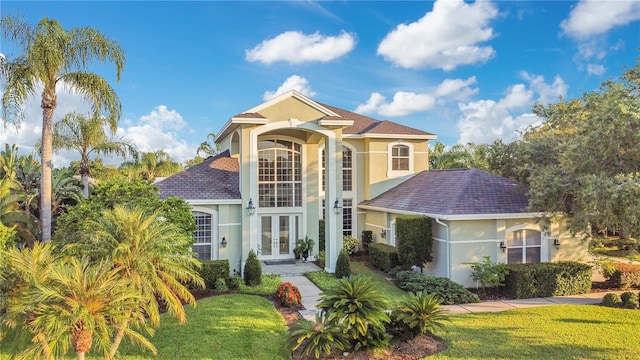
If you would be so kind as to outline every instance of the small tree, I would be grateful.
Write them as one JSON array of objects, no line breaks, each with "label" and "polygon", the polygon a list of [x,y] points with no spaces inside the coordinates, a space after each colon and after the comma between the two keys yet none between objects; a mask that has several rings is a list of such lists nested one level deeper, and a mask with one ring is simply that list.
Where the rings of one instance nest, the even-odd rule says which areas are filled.
[{"label": "small tree", "polygon": [[486,288],[498,287],[504,284],[505,278],[507,271],[506,265],[502,263],[494,263],[489,256],[484,256],[484,261],[480,262],[464,263],[471,265],[472,272],[471,277],[476,283],[480,283],[483,289]]},{"label": "small tree", "polygon": [[244,281],[247,286],[255,286],[261,283],[262,270],[260,262],[257,258],[256,253],[252,250],[250,250],[244,269]]},{"label": "small tree", "polygon": [[347,277],[351,275],[350,260],[349,256],[345,250],[341,250],[337,258],[335,274],[336,278],[340,279],[344,277]]}]

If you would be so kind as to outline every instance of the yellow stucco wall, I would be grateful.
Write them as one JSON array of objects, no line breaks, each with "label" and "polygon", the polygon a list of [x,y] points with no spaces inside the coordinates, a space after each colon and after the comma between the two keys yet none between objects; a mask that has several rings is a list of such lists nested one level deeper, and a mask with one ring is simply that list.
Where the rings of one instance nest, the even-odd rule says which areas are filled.
[{"label": "yellow stucco wall", "polygon": [[270,122],[286,120],[293,118],[303,121],[310,121],[318,119],[326,115],[325,114],[295,98],[288,98],[264,109],[260,110],[261,114],[269,119]]}]

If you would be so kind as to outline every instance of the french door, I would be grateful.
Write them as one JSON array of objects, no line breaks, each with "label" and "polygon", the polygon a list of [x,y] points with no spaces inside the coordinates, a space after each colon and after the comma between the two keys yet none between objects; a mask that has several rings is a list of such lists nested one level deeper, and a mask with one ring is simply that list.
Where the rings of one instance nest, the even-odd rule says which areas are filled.
[{"label": "french door", "polygon": [[294,214],[260,214],[260,244],[261,248],[260,255],[260,259],[282,259],[293,258],[294,254],[293,250],[295,246],[295,240],[299,237],[300,219],[300,215]]}]

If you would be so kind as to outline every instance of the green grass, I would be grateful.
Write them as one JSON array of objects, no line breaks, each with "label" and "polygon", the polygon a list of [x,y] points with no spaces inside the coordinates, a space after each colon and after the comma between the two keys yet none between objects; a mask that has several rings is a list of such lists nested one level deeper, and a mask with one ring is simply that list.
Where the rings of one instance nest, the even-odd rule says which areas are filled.
[{"label": "green grass", "polygon": [[[187,324],[180,326],[176,320],[163,313],[161,326],[151,340],[158,350],[158,356],[154,357],[151,353],[132,345],[126,339],[120,348],[121,360],[156,359],[160,360],[195,359],[201,360],[216,359],[263,359],[267,360],[290,359],[290,354],[286,345],[286,325],[280,314],[269,301],[259,296],[236,294],[231,294],[212,297],[200,300],[196,308],[187,307],[188,319]],[[0,349],[0,359],[9,360],[9,356]],[[90,359],[102,359],[96,354],[91,354]]]},{"label": "green grass", "polygon": [[[369,278],[374,284],[376,289],[378,289],[383,294],[390,305],[396,304],[399,300],[403,298],[407,293],[396,286],[391,281],[387,280],[383,274],[369,267],[363,262],[352,261],[350,265],[352,274],[357,275],[361,275]],[[326,290],[335,284],[337,280],[333,274],[326,273],[324,270],[319,271],[309,272],[305,274],[312,282],[322,290]]]},{"label": "green grass", "polygon": [[484,359],[628,359],[637,358],[640,353],[640,342],[637,335],[640,331],[640,311],[619,309],[587,305],[556,305],[533,308],[513,310],[500,313],[483,313],[451,316],[451,322],[447,324],[448,333],[444,337],[450,348],[433,357],[428,360],[449,359]]},{"label": "green grass", "polygon": [[245,294],[260,295],[264,296],[275,295],[277,288],[283,282],[278,275],[262,275],[261,280],[261,284],[256,286],[246,286],[241,279],[240,284],[239,292]]}]

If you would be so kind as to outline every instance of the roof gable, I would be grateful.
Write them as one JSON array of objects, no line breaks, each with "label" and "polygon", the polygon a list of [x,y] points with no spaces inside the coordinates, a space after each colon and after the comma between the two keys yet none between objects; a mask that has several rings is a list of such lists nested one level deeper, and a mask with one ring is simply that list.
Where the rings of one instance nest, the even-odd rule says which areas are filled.
[{"label": "roof gable", "polygon": [[400,211],[447,216],[455,215],[496,214],[527,213],[529,199],[526,188],[514,181],[476,169],[454,169],[450,170],[434,170],[421,172],[404,182],[373,199],[359,203],[363,205]]},{"label": "roof gable", "polygon": [[206,159],[201,163],[191,167],[179,173],[159,181],[156,185],[159,189],[161,198],[172,197],[178,197],[190,200],[218,200],[241,199],[239,188],[239,166],[237,158],[231,158],[228,150]]}]

